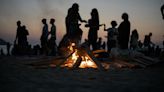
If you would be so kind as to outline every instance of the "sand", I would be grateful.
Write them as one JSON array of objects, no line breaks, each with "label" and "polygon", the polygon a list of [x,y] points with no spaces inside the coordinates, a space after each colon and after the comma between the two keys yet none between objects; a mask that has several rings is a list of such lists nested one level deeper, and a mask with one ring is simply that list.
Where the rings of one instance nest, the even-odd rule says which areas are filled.
[{"label": "sand", "polygon": [[53,57],[49,57],[37,56],[38,57],[30,56],[32,57],[26,56],[15,57],[13,56],[6,56],[4,57],[0,57],[0,92],[164,92],[163,90],[164,86],[164,63],[159,64],[149,67],[145,68],[131,69],[122,68],[124,69],[112,69],[112,68],[106,71],[102,71],[95,69],[81,69],[69,70],[65,68],[59,69],[54,68],[50,67],[46,68],[35,68],[27,64],[35,62],[42,61],[48,62],[47,59],[51,59]]}]

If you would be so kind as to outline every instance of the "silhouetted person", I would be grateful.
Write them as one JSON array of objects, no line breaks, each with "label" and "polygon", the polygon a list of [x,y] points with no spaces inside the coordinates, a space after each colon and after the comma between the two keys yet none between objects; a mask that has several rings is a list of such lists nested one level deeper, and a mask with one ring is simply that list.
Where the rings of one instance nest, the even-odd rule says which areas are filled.
[{"label": "silhouetted person", "polygon": [[31,44],[29,44],[26,50],[27,51],[26,54],[28,55],[32,55],[33,53],[33,49]]},{"label": "silhouetted person", "polygon": [[46,19],[42,19],[42,22],[44,26],[43,26],[41,38],[40,37],[41,43],[42,53],[45,54],[47,54],[47,48],[48,34],[49,34],[48,31],[48,26],[46,22]]},{"label": "silhouetted person", "polygon": [[0,52],[3,57],[4,55],[3,48],[2,50],[1,48]]},{"label": "silhouetted person", "polygon": [[50,54],[52,55],[56,55],[56,47],[57,49],[56,42],[56,27],[54,23],[55,23],[55,19],[52,18],[50,21],[51,26],[52,24],[50,32],[51,36],[50,41],[50,46],[49,46],[51,50]]},{"label": "silhouetted person", "polygon": [[27,37],[29,34],[28,29],[27,31],[26,26],[22,26],[22,30],[21,35],[22,35],[23,47],[27,47],[28,46],[28,42]]},{"label": "silhouetted person", "polygon": [[153,45],[149,47],[148,50],[148,56],[154,56],[155,54],[155,44],[151,44]]},{"label": "silhouetted person", "polygon": [[66,34],[69,35],[70,31],[69,32],[70,28],[72,15],[73,11],[72,13],[72,8],[69,8],[68,11],[67,15],[65,19],[66,29]]},{"label": "silhouetted person", "polygon": [[102,49],[104,49],[105,51],[106,47],[106,42],[104,41],[102,45]]},{"label": "silhouetted person", "polygon": [[143,44],[140,39],[138,42],[138,47],[141,49],[142,48]]},{"label": "silhouetted person", "polygon": [[92,8],[91,15],[91,19],[88,20],[88,24],[85,25],[85,27],[89,27],[88,40],[91,46],[92,46],[92,50],[96,50],[97,47],[96,42],[97,44],[98,34],[99,26],[102,26],[100,25],[99,24],[99,16],[98,12],[96,8],[94,8],[93,10]]},{"label": "silhouetted person", "polygon": [[86,22],[84,19],[83,21],[79,13],[79,5],[76,3],[74,3],[70,9],[68,11],[68,15],[66,19],[68,18],[68,20],[66,20],[66,27],[68,31],[70,34],[70,35],[75,33],[77,33],[75,32],[79,30],[79,26],[78,22],[80,21],[81,22]]},{"label": "silhouetted person", "polygon": [[7,50],[7,55],[10,55],[10,50],[11,44],[9,42],[6,44]]},{"label": "silhouetted person", "polygon": [[122,18],[124,21],[119,25],[118,29],[119,35],[118,39],[119,45],[121,49],[128,49],[128,45],[130,32],[130,23],[128,19],[129,18],[127,13],[123,13]]},{"label": "silhouetted person", "polygon": [[106,25],[104,25],[104,31],[107,31],[108,33],[107,40],[107,44],[108,52],[110,52],[112,48],[116,47],[117,43],[118,31],[117,27],[116,29],[117,23],[116,21],[113,21],[111,22],[112,28],[110,28],[106,29]]},{"label": "silhouetted person", "polygon": [[89,43],[87,39],[84,39],[84,42],[80,45],[83,47],[87,49],[89,49]]},{"label": "silhouetted person", "polygon": [[14,41],[13,49],[12,47],[11,54],[13,55],[17,55],[18,53],[18,46]]},{"label": "silhouetted person", "polygon": [[28,31],[27,31],[25,26],[21,26],[21,22],[19,21],[17,21],[17,27],[18,25],[17,30],[16,37],[14,43],[14,48],[13,49],[15,50],[12,50],[16,52],[12,52],[16,55],[24,55],[24,52],[26,52],[25,49],[27,46],[27,37]]},{"label": "silhouetted person", "polygon": [[74,42],[72,43],[79,44],[81,42],[82,34],[83,33],[79,26],[80,26],[79,21],[82,22],[86,22],[84,19],[83,21],[79,13],[79,5],[76,3],[74,3],[71,8],[68,9],[68,13],[65,19],[66,29],[66,35],[64,35],[64,36],[60,43],[59,44],[59,48],[63,46],[61,45],[68,45],[69,42]]},{"label": "silhouetted person", "polygon": [[155,55],[156,57],[160,56],[161,52],[161,47],[160,49],[158,45],[157,44],[155,51]]},{"label": "silhouetted person", "polygon": [[138,40],[139,36],[137,30],[135,28],[132,32],[132,33],[130,41],[130,49],[133,49],[134,50],[138,48]]},{"label": "silhouetted person", "polygon": [[151,42],[151,39],[152,33],[149,33],[149,35],[145,35],[144,42],[144,46],[147,50],[146,52],[145,50],[145,55],[149,56],[151,53],[152,53],[154,44]]},{"label": "silhouetted person", "polygon": [[102,38],[100,36],[97,43],[97,48],[95,49],[99,49],[97,50],[101,49],[102,43]]},{"label": "silhouetted person", "polygon": [[40,46],[38,44],[34,46],[33,48],[34,52],[34,55],[40,55]]},{"label": "silhouetted person", "polygon": [[[22,55],[26,54],[28,50],[27,51],[28,46],[27,35],[29,35],[28,30],[27,31],[26,26],[23,25],[21,28],[21,31],[19,33],[20,37],[19,38],[20,40],[17,47],[18,47],[16,51],[18,53],[16,54]],[[15,44],[14,46],[16,46]]]},{"label": "silhouetted person", "polygon": [[161,13],[164,20],[164,5],[162,5],[161,8]]},{"label": "silhouetted person", "polygon": [[145,35],[144,42],[144,47],[150,47],[151,43],[152,45],[151,39],[152,33],[149,33],[149,35]]},{"label": "silhouetted person", "polygon": [[22,33],[21,21],[17,21],[17,26],[16,37],[14,43],[16,44],[17,41],[19,46],[22,42],[22,40],[21,36],[22,38],[21,31]]}]

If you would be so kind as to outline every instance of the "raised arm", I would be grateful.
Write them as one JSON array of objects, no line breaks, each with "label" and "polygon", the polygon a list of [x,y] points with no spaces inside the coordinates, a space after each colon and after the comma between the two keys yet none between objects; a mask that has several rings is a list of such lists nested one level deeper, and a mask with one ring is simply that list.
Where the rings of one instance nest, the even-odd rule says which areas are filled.
[{"label": "raised arm", "polygon": [[78,18],[80,21],[81,22],[87,23],[87,21],[86,20],[82,20],[82,19],[79,13],[78,14]]},{"label": "raised arm", "polygon": [[102,26],[106,24],[104,24],[99,24],[99,26]]}]

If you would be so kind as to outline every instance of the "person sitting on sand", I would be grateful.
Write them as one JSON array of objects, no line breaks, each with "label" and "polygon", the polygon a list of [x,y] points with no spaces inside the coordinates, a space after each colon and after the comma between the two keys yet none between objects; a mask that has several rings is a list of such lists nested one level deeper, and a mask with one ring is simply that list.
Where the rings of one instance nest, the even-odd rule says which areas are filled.
[{"label": "person sitting on sand", "polygon": [[135,28],[132,32],[132,33],[130,41],[130,49],[135,50],[138,48],[138,40],[139,36],[137,30]]}]

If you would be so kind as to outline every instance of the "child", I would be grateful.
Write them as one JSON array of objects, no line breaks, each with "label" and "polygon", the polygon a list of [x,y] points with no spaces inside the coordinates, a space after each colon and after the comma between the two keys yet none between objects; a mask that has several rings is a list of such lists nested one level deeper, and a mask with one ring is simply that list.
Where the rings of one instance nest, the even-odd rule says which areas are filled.
[{"label": "child", "polygon": [[107,31],[108,32],[107,43],[108,52],[110,52],[112,48],[116,47],[117,43],[117,39],[118,31],[116,27],[117,25],[116,21],[113,21],[111,22],[112,28],[110,28],[106,29],[106,25],[104,23],[104,31]]},{"label": "child", "polygon": [[132,32],[130,43],[130,49],[133,49],[134,50],[138,48],[138,40],[139,36],[137,30],[135,28]]}]

